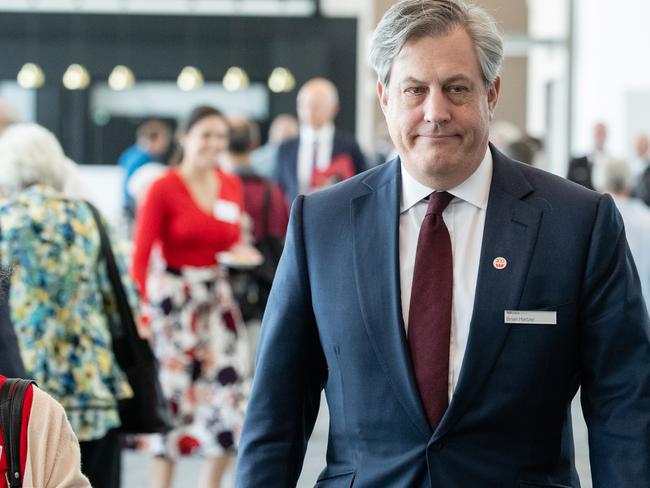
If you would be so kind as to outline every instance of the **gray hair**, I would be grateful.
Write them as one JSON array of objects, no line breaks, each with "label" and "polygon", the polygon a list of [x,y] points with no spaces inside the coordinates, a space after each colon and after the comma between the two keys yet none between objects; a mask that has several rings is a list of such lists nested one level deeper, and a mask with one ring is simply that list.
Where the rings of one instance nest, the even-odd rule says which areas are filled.
[{"label": "gray hair", "polygon": [[632,177],[629,165],[626,160],[613,158],[607,158],[594,165],[593,176],[593,182],[595,189],[601,192],[609,192],[617,194],[626,194],[632,189]]},{"label": "gray hair", "polygon": [[13,193],[18,192],[32,184],[44,184],[62,191],[66,172],[65,166],[66,162],[63,150],[57,139],[50,131],[35,123],[18,123],[9,127],[0,138],[0,187],[6,192]]},{"label": "gray hair", "polygon": [[402,0],[391,7],[381,19],[373,35],[370,52],[370,62],[377,73],[380,82],[387,88],[393,61],[408,41],[428,36],[433,37],[445,35],[457,27],[463,28],[469,35],[475,48],[484,81],[489,85],[498,77],[503,57],[503,46],[501,36],[494,20],[486,11],[479,7],[459,0]]}]

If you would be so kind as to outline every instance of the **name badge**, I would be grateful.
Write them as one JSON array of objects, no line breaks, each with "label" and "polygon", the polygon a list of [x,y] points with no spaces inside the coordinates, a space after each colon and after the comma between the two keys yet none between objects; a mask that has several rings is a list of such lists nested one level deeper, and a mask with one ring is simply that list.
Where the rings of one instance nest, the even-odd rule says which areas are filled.
[{"label": "name badge", "polygon": [[240,219],[240,210],[239,206],[235,203],[230,201],[224,200],[217,200],[214,205],[213,210],[213,214],[215,219],[223,221],[229,223],[237,223]]},{"label": "name badge", "polygon": [[505,324],[524,324],[533,325],[537,324],[544,325],[557,325],[557,313],[554,311],[531,311],[509,310],[504,310],[504,318]]}]

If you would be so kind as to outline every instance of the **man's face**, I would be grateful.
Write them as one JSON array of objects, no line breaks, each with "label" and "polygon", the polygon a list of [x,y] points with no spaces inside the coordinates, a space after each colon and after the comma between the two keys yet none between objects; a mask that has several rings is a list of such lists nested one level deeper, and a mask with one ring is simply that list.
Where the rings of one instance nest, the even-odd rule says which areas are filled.
[{"label": "man's face", "polygon": [[388,89],[378,82],[378,94],[391,137],[405,166],[411,175],[424,185],[440,190],[452,188],[468,178],[480,164],[487,148],[489,126],[498,96],[500,80],[487,87],[482,77],[478,61],[470,38],[464,29],[456,28],[446,35],[434,37],[425,37],[408,41],[393,62]]},{"label": "man's face", "polygon": [[335,98],[328,86],[318,81],[312,81],[300,91],[297,100],[297,111],[300,122],[313,128],[318,129],[327,124],[333,121],[337,110],[337,104]]},{"label": "man's face", "polygon": [[607,127],[602,123],[597,123],[594,127],[594,134],[595,148],[600,151],[603,151],[606,142],[607,136]]},{"label": "man's face", "polygon": [[159,157],[164,155],[168,148],[170,143],[170,136],[165,134],[157,134],[156,136],[149,139],[147,145],[147,152],[153,156]]},{"label": "man's face", "polygon": [[647,136],[643,135],[639,135],[636,140],[636,152],[638,157],[643,157],[647,156],[647,154],[650,148],[650,141]]}]

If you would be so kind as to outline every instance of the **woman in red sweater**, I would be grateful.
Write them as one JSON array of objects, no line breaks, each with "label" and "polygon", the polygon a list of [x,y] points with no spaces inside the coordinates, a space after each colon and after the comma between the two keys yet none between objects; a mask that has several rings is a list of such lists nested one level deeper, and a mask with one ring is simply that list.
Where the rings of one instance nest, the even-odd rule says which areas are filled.
[{"label": "woman in red sweater", "polygon": [[[236,176],[222,172],[217,166],[228,147],[229,127],[221,112],[211,107],[198,107],[190,114],[180,140],[183,151],[181,162],[152,184],[138,211],[132,272],[146,305],[155,351],[160,363],[161,382],[176,418],[176,427],[169,434],[151,436],[150,446],[154,454],[152,486],[171,487],[174,459],[187,455],[199,455],[209,460],[201,479],[204,486],[218,487],[222,476],[235,451],[244,415],[249,386],[250,362],[241,314],[233,298],[225,270],[218,265],[216,254],[233,248],[240,241],[240,219],[243,203],[242,184]],[[153,246],[159,246],[166,267],[148,267]]]}]

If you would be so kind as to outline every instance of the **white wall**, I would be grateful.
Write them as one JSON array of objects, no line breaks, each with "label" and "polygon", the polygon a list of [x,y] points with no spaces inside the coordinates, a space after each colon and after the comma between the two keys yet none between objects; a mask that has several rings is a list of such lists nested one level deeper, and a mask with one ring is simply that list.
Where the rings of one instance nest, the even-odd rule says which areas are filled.
[{"label": "white wall", "polygon": [[[633,92],[650,92],[650,2],[646,0],[576,0],[576,74],[574,82],[574,105],[575,116],[573,149],[577,152],[587,151],[591,145],[591,129],[594,123],[601,120],[609,125],[608,149],[611,153],[621,156],[630,156],[632,132],[641,122],[637,114],[626,111],[626,101]],[[650,112],[644,120],[646,130],[650,131]]]}]

